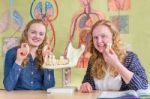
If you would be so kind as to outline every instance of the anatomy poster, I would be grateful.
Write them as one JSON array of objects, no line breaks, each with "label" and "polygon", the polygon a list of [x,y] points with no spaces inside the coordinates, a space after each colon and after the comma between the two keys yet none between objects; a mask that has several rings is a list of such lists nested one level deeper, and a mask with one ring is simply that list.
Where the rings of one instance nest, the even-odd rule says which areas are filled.
[{"label": "anatomy poster", "polygon": [[108,10],[111,11],[123,11],[130,10],[131,6],[131,0],[108,0]]},{"label": "anatomy poster", "polygon": [[112,21],[119,31],[119,32],[124,34],[125,33],[129,33],[129,17],[127,15],[123,15],[121,16],[111,16],[110,19]]}]

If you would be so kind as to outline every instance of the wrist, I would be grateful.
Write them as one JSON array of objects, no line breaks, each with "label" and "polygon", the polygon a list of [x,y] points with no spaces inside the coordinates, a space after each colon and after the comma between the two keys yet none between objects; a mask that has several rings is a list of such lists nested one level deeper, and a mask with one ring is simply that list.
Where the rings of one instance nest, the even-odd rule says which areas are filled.
[{"label": "wrist", "polygon": [[15,63],[19,65],[23,64],[22,63],[22,60],[20,60],[16,59]]}]

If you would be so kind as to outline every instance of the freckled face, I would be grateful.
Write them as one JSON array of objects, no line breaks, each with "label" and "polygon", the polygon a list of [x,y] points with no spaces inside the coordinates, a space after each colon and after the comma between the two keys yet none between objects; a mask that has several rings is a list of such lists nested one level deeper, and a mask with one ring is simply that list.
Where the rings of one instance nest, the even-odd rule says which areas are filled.
[{"label": "freckled face", "polygon": [[31,46],[37,47],[41,45],[45,37],[46,33],[46,28],[43,24],[39,23],[35,23],[31,25],[27,33],[28,40]]},{"label": "freckled face", "polygon": [[112,34],[108,27],[104,25],[100,25],[96,27],[95,28],[93,31],[93,42],[96,49],[101,53],[103,53],[103,52],[106,48],[107,47],[107,43],[112,43]]}]

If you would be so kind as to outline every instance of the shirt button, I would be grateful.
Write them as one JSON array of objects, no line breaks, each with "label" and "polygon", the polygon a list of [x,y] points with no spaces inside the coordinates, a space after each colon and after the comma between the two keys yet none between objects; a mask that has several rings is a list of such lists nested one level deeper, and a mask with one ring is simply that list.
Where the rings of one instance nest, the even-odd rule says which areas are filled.
[{"label": "shirt button", "polygon": [[31,84],[33,84],[33,81],[31,81]]},{"label": "shirt button", "polygon": [[49,81],[51,77],[49,73],[48,78]]},{"label": "shirt button", "polygon": [[20,71],[21,71],[20,67],[19,70]]},{"label": "shirt button", "polygon": [[34,73],[35,72],[31,72],[32,76]]}]

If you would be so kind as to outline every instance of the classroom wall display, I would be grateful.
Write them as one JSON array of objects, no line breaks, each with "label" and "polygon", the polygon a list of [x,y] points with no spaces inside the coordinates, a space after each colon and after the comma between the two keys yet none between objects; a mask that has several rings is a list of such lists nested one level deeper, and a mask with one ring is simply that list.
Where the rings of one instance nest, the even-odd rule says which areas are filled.
[{"label": "classroom wall display", "polygon": [[80,48],[81,44],[84,44],[86,46],[86,50],[85,51],[79,60],[77,66],[75,67],[80,68],[86,68],[88,64],[88,59],[89,61],[90,54],[87,50],[87,49],[89,45],[90,38],[88,34],[89,31],[92,25],[98,20],[105,19],[105,14],[101,11],[100,10],[98,11],[93,9],[91,5],[92,1],[93,0],[78,0],[81,2],[79,2],[82,8],[80,9],[82,10],[77,11],[75,15],[73,17],[71,21],[70,19],[71,23],[69,34],[68,42],[66,46],[66,48],[64,52],[64,55],[66,55],[66,50],[68,46],[68,45],[70,42],[74,42],[74,38],[75,34],[78,34],[78,44],[77,48]]},{"label": "classroom wall display", "polygon": [[122,11],[129,10],[131,7],[131,0],[108,0],[108,10],[111,11]]},{"label": "classroom wall display", "polygon": [[42,1],[37,0],[33,0],[30,5],[30,15],[32,18],[33,19],[43,19],[43,20],[46,25],[48,29],[49,27],[53,35],[52,36],[50,40],[50,45],[52,49],[52,53],[53,52],[56,44],[56,33],[54,28],[53,21],[56,20],[57,16],[58,18],[58,5],[56,0],[48,0],[50,1],[46,0]]},{"label": "classroom wall display", "polygon": [[120,33],[124,34],[129,33],[129,19],[128,15],[123,15],[119,16],[111,16],[110,19],[114,24],[116,26]]},{"label": "classroom wall display", "polygon": [[3,48],[2,52],[4,56],[8,50],[18,45],[19,45],[19,38],[17,37],[7,37],[3,38],[3,39],[2,43],[3,41],[3,47],[2,50]]},{"label": "classroom wall display", "polygon": [[4,9],[3,12],[0,16],[0,33],[2,33],[9,29],[11,27],[13,27],[14,31],[17,31],[14,33],[18,32],[22,32],[22,31],[24,27],[24,21],[22,16],[19,11],[14,8],[14,1],[12,0],[10,0],[8,9]]}]

